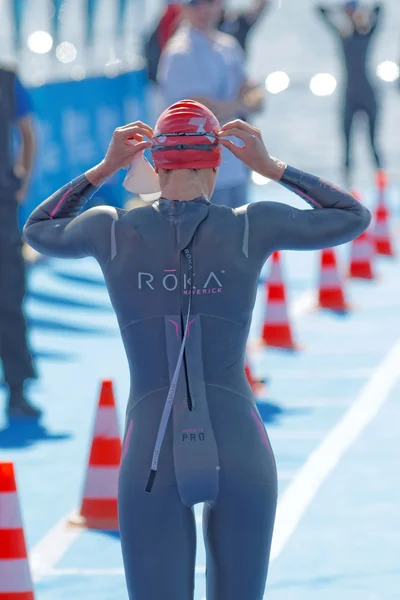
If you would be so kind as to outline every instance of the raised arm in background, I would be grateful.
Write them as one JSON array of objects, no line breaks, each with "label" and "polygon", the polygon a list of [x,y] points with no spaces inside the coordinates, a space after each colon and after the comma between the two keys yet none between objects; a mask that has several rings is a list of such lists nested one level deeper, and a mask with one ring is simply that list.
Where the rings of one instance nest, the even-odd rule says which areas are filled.
[{"label": "raised arm in background", "polygon": [[254,4],[247,10],[243,11],[242,15],[246,20],[250,26],[254,26],[262,16],[267,9],[271,7],[271,0],[255,0]]},{"label": "raised arm in background", "polygon": [[325,22],[334,33],[339,33],[339,29],[335,23],[334,19],[332,19],[333,13],[333,11],[331,7],[327,7],[323,5],[318,5],[317,4],[316,9]]}]

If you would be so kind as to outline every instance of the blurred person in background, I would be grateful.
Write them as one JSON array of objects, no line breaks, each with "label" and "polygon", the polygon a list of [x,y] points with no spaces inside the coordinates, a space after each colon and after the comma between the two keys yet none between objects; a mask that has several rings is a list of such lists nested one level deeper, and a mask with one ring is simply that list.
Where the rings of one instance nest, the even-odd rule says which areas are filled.
[{"label": "blurred person in background", "polygon": [[[162,14],[155,27],[151,32],[145,44],[144,53],[146,60],[149,81],[157,82],[157,71],[161,55],[167,43],[178,28],[182,19],[182,6],[185,2],[182,0],[179,2],[169,0]],[[245,52],[247,52],[247,48],[248,36],[252,29],[259,21],[271,3],[271,0],[255,0],[251,6],[247,10],[240,12],[231,12],[226,10],[225,7],[221,10],[221,14],[217,22],[219,30],[235,37]]]},{"label": "blurred person in background", "polygon": [[177,2],[168,2],[160,18],[145,44],[144,52],[146,60],[148,77],[150,81],[157,82],[157,72],[161,54],[167,43],[179,26],[181,21],[181,4]]},{"label": "blurred person in background", "polygon": [[369,138],[376,168],[376,182],[379,187],[384,187],[386,180],[385,174],[382,168],[382,157],[376,140],[377,124],[379,109],[376,92],[367,69],[367,60],[371,41],[376,30],[381,12],[381,5],[377,5],[373,8],[362,7],[357,0],[352,0],[341,5],[328,7],[320,6],[316,7],[320,14],[339,39],[341,43],[346,71],[346,88],[344,96],[343,117],[344,151],[344,175],[347,187],[351,186],[352,165],[351,132],[354,118],[357,113],[364,113],[369,121]]},{"label": "blurred person in background", "polygon": [[249,8],[243,11],[235,12],[231,12],[224,7],[218,26],[219,30],[235,37],[245,52],[247,52],[248,37],[253,28],[259,21],[271,4],[271,0],[253,0]]},{"label": "blurred person in background", "polygon": [[[182,24],[166,46],[161,58],[158,73],[158,78],[165,107],[185,98],[196,100],[208,107],[216,116],[220,122],[225,123],[238,117],[246,117],[261,112],[264,106],[264,92],[260,86],[250,83],[246,74],[244,53],[236,39],[217,30],[216,26],[220,21],[222,10],[222,0],[187,0],[182,9]],[[225,205],[234,208],[246,204],[250,169],[224,148],[223,158],[212,200],[214,204]],[[203,124],[198,122],[200,132]]]},{"label": "blurred person in background", "polygon": [[[0,66],[0,357],[8,390],[7,415],[38,418],[42,412],[28,402],[24,393],[25,381],[36,376],[27,339],[26,323],[23,311],[23,305],[25,294],[25,266],[22,251],[22,238],[18,221],[18,209],[25,197],[34,159],[35,140],[30,113],[31,109],[28,96],[15,72]],[[20,134],[19,157],[15,155],[13,140],[15,126]]]},{"label": "blurred person in background", "polygon": [[[180,24],[182,15],[181,6],[180,2],[170,1],[166,2],[162,13],[153,29],[149,34],[144,46],[144,55],[146,63],[148,81],[147,108],[150,123],[155,121],[163,108],[163,101],[160,92],[157,79],[157,74],[161,55],[170,38],[174,35]],[[134,198],[135,206],[140,206],[141,202],[139,198]],[[129,206],[133,207],[131,200]]]}]

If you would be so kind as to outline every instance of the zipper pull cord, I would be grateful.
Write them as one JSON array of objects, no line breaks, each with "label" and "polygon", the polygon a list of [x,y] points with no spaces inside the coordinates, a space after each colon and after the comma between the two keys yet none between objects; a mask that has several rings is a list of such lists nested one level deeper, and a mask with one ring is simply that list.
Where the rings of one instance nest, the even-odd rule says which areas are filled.
[{"label": "zipper pull cord", "polygon": [[[191,308],[192,284],[191,282],[190,294],[189,298],[188,311],[183,339],[181,345],[177,363],[171,383],[162,415],[153,453],[151,469],[145,489],[145,492],[151,493],[154,483],[158,468],[159,457],[166,430],[172,409],[176,391],[179,375],[182,367],[184,350],[186,342]],[[187,247],[184,251],[189,265],[189,271],[192,271],[192,265],[191,256]]]}]

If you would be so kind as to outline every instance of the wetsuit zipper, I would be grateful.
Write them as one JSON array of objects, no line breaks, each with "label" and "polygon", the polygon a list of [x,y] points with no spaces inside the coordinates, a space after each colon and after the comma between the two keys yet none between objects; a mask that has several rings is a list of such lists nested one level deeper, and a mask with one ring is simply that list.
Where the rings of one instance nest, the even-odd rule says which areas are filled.
[{"label": "wetsuit zipper", "polygon": [[[193,407],[193,403],[191,398],[188,377],[188,373],[186,353],[186,347],[184,351],[183,361],[183,365],[186,391],[187,403],[189,411],[192,411]],[[183,313],[183,290],[181,287],[181,324],[182,332],[184,332],[185,326],[185,321]],[[181,252],[180,259],[181,275],[180,279],[182,283],[182,272],[185,270],[182,267],[183,257]],[[189,287],[189,293],[191,291]]]}]

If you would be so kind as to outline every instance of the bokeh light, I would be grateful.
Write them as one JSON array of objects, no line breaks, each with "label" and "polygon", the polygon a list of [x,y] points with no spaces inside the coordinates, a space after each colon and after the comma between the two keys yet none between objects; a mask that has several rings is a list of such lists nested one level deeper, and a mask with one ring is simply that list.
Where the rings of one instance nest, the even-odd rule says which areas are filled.
[{"label": "bokeh light", "polygon": [[313,94],[320,96],[328,96],[334,93],[337,86],[337,82],[336,78],[332,75],[328,73],[320,73],[312,77],[310,84],[310,88]]},{"label": "bokeh light", "polygon": [[74,61],[77,55],[77,51],[75,47],[72,43],[68,42],[63,42],[56,48],[56,55],[59,61],[63,63],[69,63]]},{"label": "bokeh light", "polygon": [[29,35],[27,42],[28,48],[33,52],[40,54],[44,54],[50,51],[53,45],[53,39],[49,33],[44,31],[36,31]]},{"label": "bokeh light", "polygon": [[270,73],[266,79],[265,84],[267,91],[273,94],[277,94],[287,89],[289,85],[290,81],[289,77],[285,72],[281,71]]},{"label": "bokeh light", "polygon": [[254,171],[253,171],[251,176],[253,183],[260,186],[268,184],[271,182],[271,179],[265,177]]},{"label": "bokeh light", "polygon": [[400,74],[399,66],[395,62],[387,60],[383,62],[378,65],[377,69],[377,73],[378,77],[384,81],[388,82],[392,82],[398,79]]}]

